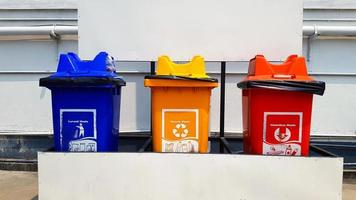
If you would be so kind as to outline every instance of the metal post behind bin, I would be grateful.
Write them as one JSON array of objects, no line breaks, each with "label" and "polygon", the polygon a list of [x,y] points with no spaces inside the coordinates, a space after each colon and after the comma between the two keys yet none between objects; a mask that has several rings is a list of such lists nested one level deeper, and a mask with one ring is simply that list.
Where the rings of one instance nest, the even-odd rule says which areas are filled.
[{"label": "metal post behind bin", "polygon": [[[138,152],[142,152],[146,151],[151,144],[152,144],[152,131],[153,133],[152,128],[152,97],[151,95],[151,100],[150,113],[151,117],[150,115],[150,135],[149,137],[138,151]],[[155,75],[155,61],[151,61],[150,64],[150,75]]]},{"label": "metal post behind bin", "polygon": [[223,61],[221,63],[221,71],[220,78],[221,76],[220,93],[220,136],[220,153],[224,153],[225,146],[224,142],[228,142],[223,140],[224,138],[225,120],[225,89],[226,63],[227,62]]}]

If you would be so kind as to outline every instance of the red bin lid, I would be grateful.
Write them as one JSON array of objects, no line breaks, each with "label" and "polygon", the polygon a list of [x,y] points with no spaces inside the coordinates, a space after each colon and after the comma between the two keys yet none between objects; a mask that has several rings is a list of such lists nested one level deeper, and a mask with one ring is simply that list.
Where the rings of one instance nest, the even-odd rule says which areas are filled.
[{"label": "red bin lid", "polygon": [[263,55],[258,55],[251,59],[249,65],[248,74],[239,84],[238,82],[238,87],[243,89],[250,88],[260,88],[281,90],[294,91],[306,92],[321,95],[323,95],[325,88],[325,83],[321,81],[317,81],[308,75],[305,59],[304,57],[299,57],[296,55],[292,55],[287,58],[282,64],[273,64],[267,61]]}]

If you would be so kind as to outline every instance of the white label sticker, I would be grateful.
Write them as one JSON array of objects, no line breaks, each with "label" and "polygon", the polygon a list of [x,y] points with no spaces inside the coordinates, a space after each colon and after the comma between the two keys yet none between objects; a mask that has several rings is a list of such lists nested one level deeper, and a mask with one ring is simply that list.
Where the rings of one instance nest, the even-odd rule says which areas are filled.
[{"label": "white label sticker", "polygon": [[263,131],[263,154],[270,155],[301,155],[302,131],[302,120],[303,116],[302,112],[264,112]]},{"label": "white label sticker", "polygon": [[96,117],[96,109],[60,109],[60,142],[61,150],[64,151],[89,152],[97,152],[97,140]]},{"label": "white label sticker", "polygon": [[199,152],[199,109],[162,109],[162,152]]}]

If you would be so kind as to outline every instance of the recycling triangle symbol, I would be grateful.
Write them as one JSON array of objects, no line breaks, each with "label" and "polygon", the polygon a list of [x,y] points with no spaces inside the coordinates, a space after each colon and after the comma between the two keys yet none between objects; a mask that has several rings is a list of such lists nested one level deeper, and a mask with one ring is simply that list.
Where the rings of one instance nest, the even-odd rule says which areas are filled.
[{"label": "recycling triangle symbol", "polygon": [[189,132],[189,130],[188,130],[186,125],[182,123],[178,123],[178,125],[177,123],[174,129],[173,127],[172,133],[173,133],[175,137],[182,138],[187,137],[187,136]]}]

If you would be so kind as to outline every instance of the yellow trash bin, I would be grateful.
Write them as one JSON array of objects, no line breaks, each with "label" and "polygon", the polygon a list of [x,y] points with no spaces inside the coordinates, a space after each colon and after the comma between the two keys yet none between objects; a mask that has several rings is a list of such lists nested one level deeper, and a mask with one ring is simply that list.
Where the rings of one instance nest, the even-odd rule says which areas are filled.
[{"label": "yellow trash bin", "polygon": [[211,90],[218,86],[218,81],[206,75],[204,60],[201,56],[195,56],[189,63],[183,64],[177,64],[171,61],[168,56],[162,56],[158,58],[156,75],[146,76],[145,78],[144,85],[151,88],[152,102],[152,118],[153,140],[153,151],[158,152],[197,152],[204,153],[208,152],[209,120]]}]

